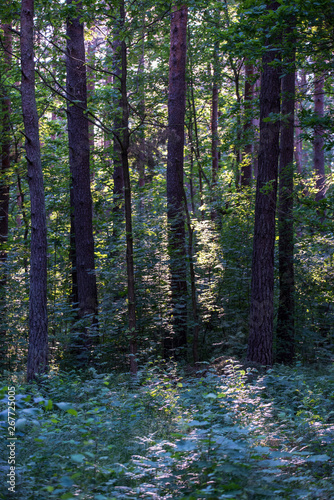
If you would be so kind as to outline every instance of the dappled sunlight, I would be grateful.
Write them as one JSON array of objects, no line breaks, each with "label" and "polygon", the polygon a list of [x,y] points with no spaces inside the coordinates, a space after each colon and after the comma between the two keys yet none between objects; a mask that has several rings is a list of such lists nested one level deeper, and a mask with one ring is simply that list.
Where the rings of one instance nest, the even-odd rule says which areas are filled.
[{"label": "dappled sunlight", "polygon": [[[25,498],[30,499],[37,487],[40,500],[55,494],[61,497],[71,491],[76,499],[87,499],[92,493],[102,498],[132,499],[141,498],[163,499],[184,498],[264,498],[275,491],[279,498],[328,498],[314,495],[323,488],[327,495],[334,495],[332,480],[333,466],[333,371],[317,375],[301,367],[278,367],[260,375],[254,368],[245,368],[235,360],[226,360],[221,375],[217,374],[213,364],[204,375],[200,371],[192,377],[187,376],[174,364],[152,364],[145,367],[135,381],[126,375],[99,374],[92,367],[84,379],[74,372],[53,374],[43,377],[39,385],[21,386],[17,398],[18,415],[17,428],[20,447],[20,471]],[[2,391],[1,410],[7,404],[5,386]],[[4,424],[6,409],[0,415]],[[36,483],[29,481],[33,473]],[[60,463],[63,475],[57,472]]]}]

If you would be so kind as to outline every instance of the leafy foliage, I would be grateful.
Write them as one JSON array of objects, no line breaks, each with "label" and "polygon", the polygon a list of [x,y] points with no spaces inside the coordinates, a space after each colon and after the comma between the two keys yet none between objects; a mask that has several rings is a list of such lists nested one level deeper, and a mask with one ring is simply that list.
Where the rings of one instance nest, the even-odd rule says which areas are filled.
[{"label": "leafy foliage", "polygon": [[[244,369],[232,359],[224,364],[222,376],[211,369],[202,369],[187,376],[173,364],[148,364],[135,381],[124,375],[99,374],[92,368],[86,374],[60,373],[41,377],[37,384],[20,386],[16,399],[18,414],[17,426],[18,498],[28,500],[35,498],[80,499],[152,498],[179,499],[211,498],[258,499],[270,497],[281,499],[330,499],[334,493],[332,478],[334,452],[333,433],[334,404],[333,400],[334,374],[332,367],[316,371],[297,365],[291,368],[277,367],[261,376],[255,369]],[[1,404],[6,407],[6,387],[3,387]],[[1,443],[2,457],[6,456],[4,438]],[[1,462],[1,472],[6,473],[6,463]],[[2,420],[6,419],[7,409],[0,413]],[[6,434],[6,424],[2,421],[2,433]]]}]

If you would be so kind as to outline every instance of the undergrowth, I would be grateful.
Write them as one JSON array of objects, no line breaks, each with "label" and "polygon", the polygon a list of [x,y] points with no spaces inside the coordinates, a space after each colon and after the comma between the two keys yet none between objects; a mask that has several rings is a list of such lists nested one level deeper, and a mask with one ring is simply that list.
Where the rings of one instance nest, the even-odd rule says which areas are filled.
[{"label": "undergrowth", "polygon": [[334,446],[334,370],[332,366],[317,371],[297,365],[291,368],[278,366],[262,375],[253,370],[246,373],[235,361],[225,366],[222,376],[212,370],[199,371],[191,377],[185,375],[174,365],[148,365],[134,381],[126,374],[99,374],[93,368],[81,375],[76,372],[49,374],[30,386],[11,379],[16,388],[16,463],[17,481],[15,494],[8,492],[6,483],[7,465],[7,385],[1,389],[1,455],[0,470],[2,477],[0,498],[25,500],[44,499],[66,500],[159,499],[307,499],[331,500],[334,496],[333,466]]}]

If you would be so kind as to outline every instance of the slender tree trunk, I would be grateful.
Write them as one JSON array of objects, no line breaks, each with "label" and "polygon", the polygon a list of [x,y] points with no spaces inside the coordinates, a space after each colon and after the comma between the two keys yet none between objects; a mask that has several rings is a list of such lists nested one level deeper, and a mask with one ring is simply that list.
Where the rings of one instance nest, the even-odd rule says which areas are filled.
[{"label": "slender tree trunk", "polygon": [[[95,91],[95,77],[93,69],[91,67],[87,67],[87,95],[88,99],[92,99],[94,95]],[[95,53],[97,41],[96,36],[88,45],[87,58],[87,62],[89,66],[94,66],[95,60]],[[92,122],[88,122],[89,138],[90,154],[92,155],[94,154],[95,138],[94,129],[94,125]],[[91,179],[93,176],[91,173]]]},{"label": "slender tree trunk", "polygon": [[[252,82],[253,72],[253,65],[245,64],[245,78],[244,101],[244,109],[246,116],[245,121],[243,128],[243,134],[246,138],[252,125],[252,119],[247,116],[251,109],[251,104],[253,96],[253,86]],[[252,176],[252,144],[250,141],[244,146],[244,151],[241,172],[241,184],[242,188],[249,186],[251,182]]]},{"label": "slender tree trunk", "polygon": [[184,121],[185,115],[185,79],[186,57],[187,15],[187,7],[183,5],[179,7],[173,6],[171,17],[169,75],[168,124],[169,133],[167,157],[167,207],[168,229],[168,244],[170,259],[170,267],[172,300],[173,332],[171,337],[165,339],[164,350],[165,357],[178,354],[175,349],[184,348],[187,344],[187,293],[185,239],[184,203],[183,196],[184,191],[183,182]]},{"label": "slender tree trunk", "polygon": [[[302,175],[302,155],[303,145],[302,136],[301,138],[302,131],[300,127],[299,121],[297,116],[295,116],[295,150],[294,155],[296,163],[298,173]],[[295,114],[298,115],[298,110],[302,108],[301,103],[297,101],[296,103],[295,101]],[[295,86],[299,85],[297,74],[296,72],[295,75]]]},{"label": "slender tree trunk", "polygon": [[[211,143],[212,165],[212,181],[211,185],[213,191],[217,183],[217,179],[219,160],[218,141],[218,110],[219,92],[218,88],[219,68],[219,42],[216,42],[214,47],[213,70],[212,98],[211,119]],[[217,211],[213,208],[211,208],[211,220],[215,220],[217,216]],[[211,202],[214,203],[213,196]]]},{"label": "slender tree trunk", "polygon": [[119,29],[117,29],[114,34],[113,43],[113,71],[114,75],[113,79],[114,87],[119,90],[119,96],[116,98],[114,103],[115,111],[113,127],[115,134],[113,141],[113,226],[113,236],[115,240],[118,238],[120,230],[120,225],[124,218],[124,178],[122,162],[122,151],[120,138],[122,133],[122,92],[121,88],[122,82],[122,43],[119,38]]},{"label": "slender tree trunk", "polygon": [[190,169],[189,186],[190,188],[191,206],[192,213],[195,214],[195,202],[194,195],[195,197],[194,182],[194,157],[193,136],[193,132],[192,115],[190,111],[189,116],[188,133],[188,137],[190,149]]},{"label": "slender tree trunk", "polygon": [[[2,314],[3,318],[7,317],[6,312],[6,293],[7,273],[6,269],[7,253],[6,245],[8,238],[8,221],[9,199],[9,182],[7,177],[10,166],[11,141],[10,132],[11,102],[6,90],[2,87],[1,92],[2,110],[1,119],[2,123],[1,140],[1,161],[0,188],[0,314]],[[12,46],[11,25],[5,23],[2,27],[3,31],[4,67],[5,71],[10,70],[12,57]],[[7,354],[6,323],[4,320],[0,328],[0,358],[4,363]]]},{"label": "slender tree trunk", "polygon": [[[145,116],[145,94],[143,86],[143,82],[145,61],[145,37],[143,32],[142,47],[142,51],[139,63],[138,70],[138,84],[140,95],[140,100],[138,108],[139,113],[142,118]],[[139,147],[138,162],[139,184],[139,188],[144,188],[145,184],[145,169],[146,157],[145,150],[146,152],[145,141],[145,129],[143,125],[142,125],[139,131]],[[143,210],[143,201],[141,196],[140,205],[140,209]],[[143,28],[145,24],[145,17],[143,20]]]},{"label": "slender tree trunk", "polygon": [[[127,270],[128,292],[128,309],[130,345],[130,370],[131,374],[136,375],[137,371],[137,362],[136,358],[137,350],[136,309],[135,284],[133,249],[132,211],[131,202],[131,187],[130,180],[128,156],[130,140],[129,129],[129,111],[127,93],[127,48],[125,42],[121,41],[121,103],[122,115],[120,135],[121,154],[124,184],[124,199],[125,211],[126,233],[126,256]],[[125,21],[125,15],[124,0],[122,0],[120,8],[121,26],[123,26]]]},{"label": "slender tree trunk", "polygon": [[[251,361],[267,365],[272,365],[273,329],[274,270],[275,222],[279,149],[279,121],[264,121],[271,113],[278,114],[280,110],[280,68],[271,64],[279,58],[279,52],[274,49],[277,41],[272,35],[268,40],[268,45],[262,59],[263,67],[261,81],[260,106],[260,146],[258,162],[258,173],[256,195],[254,236],[253,243],[250,325],[247,358]],[[268,10],[276,10],[279,5],[277,1],[267,6]]]},{"label": "slender tree trunk", "polygon": [[72,180],[70,183],[70,248],[69,255],[71,266],[71,281],[72,283],[70,300],[74,311],[78,306],[79,301],[78,294],[77,272],[76,263],[76,246],[75,237],[74,214],[74,208],[73,189]]},{"label": "slender tree trunk", "polygon": [[[67,55],[66,59],[67,73],[66,87],[69,98],[77,103],[69,104],[67,109],[68,125],[69,151],[72,196],[71,198],[73,214],[73,228],[74,236],[78,300],[79,304],[79,319],[87,318],[81,332],[80,343],[87,350],[92,343],[91,337],[87,328],[91,325],[96,325],[97,317],[97,293],[94,257],[94,245],[92,219],[92,200],[90,186],[89,142],[88,123],[85,113],[87,109],[87,85],[85,61],[84,36],[84,28],[80,20],[82,6],[80,2],[76,7],[76,18],[67,19]],[[72,4],[72,0],[67,0],[68,5]]]},{"label": "slender tree trunk", "polygon": [[[320,125],[316,125],[314,132],[314,142],[313,146],[314,150],[314,170],[317,178],[316,183],[317,192],[316,195],[316,202],[324,198],[326,193],[325,163],[324,146],[323,127]],[[314,112],[320,118],[324,116],[324,75],[318,75],[315,80],[314,101]]]},{"label": "slender tree trunk", "polygon": [[293,258],[294,250],[293,209],[293,167],[294,145],[294,120],[295,98],[295,50],[296,38],[291,27],[286,30],[284,46],[292,46],[292,55],[285,61],[294,67],[285,71],[289,71],[282,79],[282,109],[283,121],[281,125],[279,177],[279,220],[278,224],[279,236],[279,282],[280,290],[277,326],[276,357],[277,362],[288,363],[293,362],[295,351],[294,326],[294,267]]},{"label": "slender tree trunk", "polygon": [[214,50],[213,75],[212,96],[211,121],[211,140],[212,162],[212,187],[216,184],[217,179],[218,165],[218,103],[219,97],[218,82],[219,72],[218,68],[219,62],[218,54],[219,50],[219,44],[216,42]]},{"label": "slender tree trunk", "polygon": [[[297,117],[297,122],[295,126],[295,159],[298,173],[302,175],[303,169],[303,147],[302,130],[300,126],[298,118]],[[300,74],[300,78],[299,82],[296,74],[296,83],[299,87],[299,94],[305,94],[307,87],[306,71],[301,69]],[[300,99],[296,106],[296,113],[303,108],[302,100]]]},{"label": "slender tree trunk", "polygon": [[186,215],[186,219],[188,230],[188,255],[190,272],[191,294],[191,298],[193,322],[193,339],[192,343],[193,361],[195,365],[199,360],[198,344],[199,336],[199,321],[197,301],[196,280],[193,255],[194,251],[194,230],[191,224],[190,214],[189,213],[187,199],[185,189],[184,192],[184,203]]},{"label": "slender tree trunk", "polygon": [[47,240],[46,219],[43,178],[40,149],[38,116],[35,95],[34,33],[34,0],[22,0],[21,9],[21,64],[22,78],[21,82],[22,104],[22,109],[26,141],[25,145],[28,171],[28,179],[31,203],[31,245],[30,270],[29,319],[29,343],[27,369],[27,378],[30,382],[36,375],[47,371],[48,363],[48,332],[47,309]]},{"label": "slender tree trunk", "polygon": [[241,97],[239,89],[240,85],[240,73],[233,63],[232,68],[234,73],[235,81],[236,93],[236,97],[238,105],[238,108],[236,116],[236,126],[237,130],[236,139],[236,144],[234,148],[235,152],[236,169],[235,182],[237,189],[240,189],[241,183],[241,170],[240,166],[242,161],[241,140],[242,136],[241,111]]},{"label": "slender tree trunk", "polygon": [[27,257],[28,253],[28,246],[29,222],[26,209],[25,202],[25,194],[22,188],[21,178],[20,175],[17,175],[17,185],[19,193],[17,197],[17,202],[22,214],[22,221],[18,217],[18,225],[20,226],[23,220],[24,227],[23,244],[24,252],[23,265],[26,275],[28,272],[28,261]]},{"label": "slender tree trunk", "polygon": [[[193,128],[191,133],[192,139],[192,149],[195,154],[196,159],[198,167],[199,184],[200,204],[202,207],[204,203],[203,188],[203,173],[201,163],[198,130],[197,117],[194,92],[192,63],[190,64],[191,70],[190,86],[191,104],[191,109],[192,119],[191,124],[192,122]],[[202,208],[201,213],[201,217],[203,221],[205,218],[205,212]]]}]

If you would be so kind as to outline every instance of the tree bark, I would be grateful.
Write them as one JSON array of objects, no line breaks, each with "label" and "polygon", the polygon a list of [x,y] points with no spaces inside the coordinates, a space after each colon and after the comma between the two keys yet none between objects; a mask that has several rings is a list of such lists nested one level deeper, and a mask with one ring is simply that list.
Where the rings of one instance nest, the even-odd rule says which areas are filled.
[{"label": "tree bark", "polygon": [[[67,49],[66,64],[67,70],[66,89],[69,97],[77,103],[68,105],[67,110],[70,168],[71,178],[73,221],[78,299],[79,305],[79,319],[88,319],[82,328],[80,344],[87,348],[91,345],[92,341],[87,328],[97,322],[97,310],[98,306],[94,256],[94,245],[92,219],[92,200],[90,188],[89,132],[88,121],[86,117],[87,105],[87,87],[84,40],[84,28],[80,20],[82,5],[78,2],[76,10],[77,18],[67,19]],[[72,4],[72,0],[67,0],[67,4]]]},{"label": "tree bark", "polygon": [[[87,62],[89,66],[87,68],[87,95],[88,99],[93,99],[95,91],[95,77],[93,69],[89,65],[94,67],[95,63],[95,53],[98,39],[95,35],[93,39],[88,45],[87,56]],[[95,142],[94,125],[92,122],[88,122],[89,138],[90,154],[93,155],[94,153]],[[91,172],[91,178],[93,179],[94,175]]]},{"label": "tree bark", "polygon": [[[303,141],[301,136],[302,132],[299,121],[298,116],[298,111],[302,109],[301,101],[297,101],[295,104],[295,148],[294,155],[296,163],[298,173],[302,175],[303,153]],[[299,86],[298,87],[298,91],[302,85],[299,85],[298,77],[295,72],[295,87]]]},{"label": "tree bark", "polygon": [[[219,92],[218,88],[219,68],[219,42],[216,42],[214,47],[213,68],[212,100],[211,115],[211,143],[212,165],[212,183],[211,185],[213,192],[217,183],[217,178],[219,163],[219,156],[218,145],[219,141],[218,136],[218,112]],[[211,210],[211,220],[215,220],[217,216],[216,210],[212,207]],[[215,203],[212,195],[211,204]]]},{"label": "tree bark", "polygon": [[169,74],[168,123],[169,132],[167,156],[167,207],[168,229],[168,246],[170,259],[171,291],[173,331],[170,337],[165,339],[164,348],[165,357],[179,355],[178,349],[187,347],[187,293],[186,270],[184,203],[183,196],[184,189],[183,168],[184,133],[185,105],[185,80],[186,58],[187,13],[187,7],[183,5],[179,7],[174,6],[171,15]]},{"label": "tree bark", "polygon": [[[245,78],[244,101],[244,109],[246,116],[245,122],[243,126],[243,133],[246,138],[252,125],[252,120],[247,115],[251,109],[251,102],[253,98],[253,85],[251,80],[253,76],[253,65],[245,63]],[[243,188],[249,186],[251,182],[252,176],[252,145],[250,141],[245,145],[241,170],[241,187]]]},{"label": "tree bark", "polygon": [[[145,16],[143,19],[143,32],[142,47],[142,51],[138,67],[138,82],[137,86],[140,94],[140,99],[138,107],[138,110],[141,118],[144,119],[145,113],[145,92],[143,87],[143,83],[145,62],[145,35],[144,31],[145,21]],[[143,189],[145,185],[145,164],[147,160],[146,156],[147,156],[145,141],[145,129],[143,123],[138,133],[139,145],[138,162],[137,166],[139,175],[139,188]],[[142,213],[144,207],[143,196],[141,192],[140,199],[140,203],[139,208]]]},{"label": "tree bark", "polygon": [[[273,359],[272,351],[273,343],[273,315],[275,223],[279,150],[279,122],[277,118],[269,121],[264,121],[272,113],[277,115],[280,111],[280,71],[278,67],[271,64],[279,58],[279,52],[274,50],[278,40],[271,34],[262,60],[263,66],[261,78],[260,109],[260,147],[258,161],[258,173],[256,195],[252,269],[251,298],[250,325],[247,356],[248,360],[266,365],[272,365]],[[275,11],[279,5],[277,1],[267,6],[268,11]]]},{"label": "tree bark", "polygon": [[212,187],[216,184],[217,179],[218,165],[218,102],[219,98],[218,83],[219,69],[218,71],[219,60],[218,55],[219,49],[219,45],[217,41],[214,48],[213,71],[212,98],[211,119],[211,139],[212,161]]},{"label": "tree bark", "polygon": [[293,27],[288,27],[285,34],[285,46],[291,46],[292,55],[285,61],[292,67],[283,72],[289,71],[282,79],[282,110],[283,120],[281,126],[280,149],[279,182],[279,207],[278,211],[279,219],[278,223],[279,237],[279,302],[277,326],[276,355],[276,362],[287,363],[292,363],[295,353],[294,324],[294,265],[293,261],[294,249],[293,208],[293,175],[294,135],[295,86],[295,48],[296,40]]},{"label": "tree bark", "polygon": [[[8,238],[8,221],[9,199],[9,184],[7,176],[10,168],[11,136],[10,138],[11,101],[8,95],[8,90],[1,88],[2,113],[1,116],[2,127],[1,136],[1,163],[0,186],[0,313],[6,318],[6,293],[7,273],[6,269],[7,253],[6,245]],[[2,27],[4,35],[3,36],[4,61],[3,62],[5,71],[9,70],[11,66],[12,56],[12,47],[11,24],[5,24]],[[1,341],[0,342],[0,358],[4,364],[7,352],[6,327],[6,323],[4,320],[0,328]]]},{"label": "tree bark", "polygon": [[[130,142],[129,125],[129,111],[127,93],[127,47],[123,40],[120,47],[121,49],[121,107],[122,113],[120,135],[121,155],[124,185],[124,198],[125,212],[126,234],[126,256],[127,270],[128,292],[128,308],[130,348],[130,372],[133,376],[137,374],[137,362],[136,358],[137,350],[136,309],[135,286],[134,261],[133,256],[133,241],[132,218],[131,195],[131,189],[128,156]],[[120,10],[121,26],[123,26],[125,21],[125,15],[124,0],[122,0]]]},{"label": "tree bark", "polygon": [[26,141],[25,145],[28,171],[28,179],[31,203],[31,245],[30,268],[29,317],[29,341],[27,371],[27,380],[31,381],[36,375],[47,371],[48,363],[48,331],[47,308],[47,240],[46,219],[43,178],[40,149],[38,116],[35,95],[34,33],[33,19],[34,15],[34,0],[22,0],[21,9],[21,62],[22,78],[21,82],[22,104],[22,109]]},{"label": "tree bark", "polygon": [[122,159],[121,141],[122,129],[122,91],[121,87],[122,83],[122,43],[119,39],[119,30],[116,30],[114,34],[113,45],[113,71],[114,75],[113,79],[114,87],[119,90],[119,96],[116,98],[114,103],[115,111],[113,127],[115,134],[113,141],[113,217],[113,235],[114,239],[117,239],[120,231],[120,225],[124,218],[124,181]]},{"label": "tree bark", "polygon": [[[313,146],[314,150],[314,169],[316,176],[316,186],[317,190],[316,197],[316,202],[324,198],[326,193],[325,163],[324,147],[323,128],[321,125],[317,125],[314,130],[314,142]],[[314,112],[321,119],[324,115],[324,75],[318,75],[315,80],[314,99]]]}]

